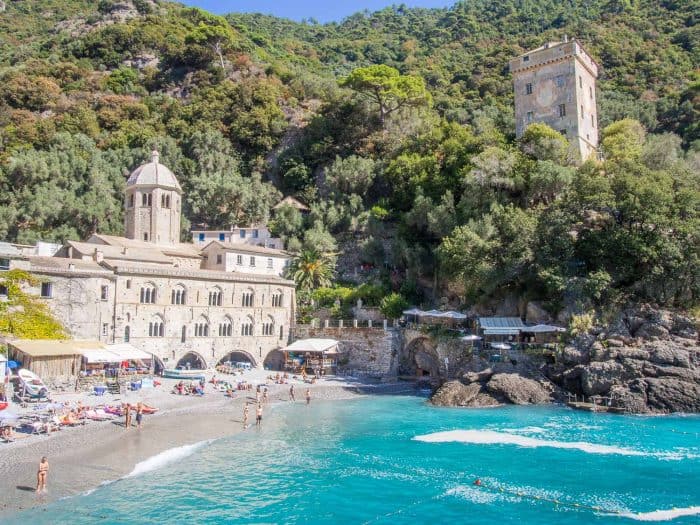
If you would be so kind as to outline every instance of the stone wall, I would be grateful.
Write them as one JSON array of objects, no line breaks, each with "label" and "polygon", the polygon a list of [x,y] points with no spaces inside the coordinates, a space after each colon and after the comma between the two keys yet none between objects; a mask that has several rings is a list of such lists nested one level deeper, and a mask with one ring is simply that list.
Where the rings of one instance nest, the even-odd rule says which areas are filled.
[{"label": "stone wall", "polygon": [[343,354],[340,360],[339,372],[343,374],[364,375],[380,378],[396,377],[396,357],[399,351],[401,338],[399,330],[393,329],[385,330],[381,328],[361,328],[343,327],[315,328],[308,326],[297,326],[294,330],[295,340],[309,338],[327,338],[339,340],[339,350]]}]

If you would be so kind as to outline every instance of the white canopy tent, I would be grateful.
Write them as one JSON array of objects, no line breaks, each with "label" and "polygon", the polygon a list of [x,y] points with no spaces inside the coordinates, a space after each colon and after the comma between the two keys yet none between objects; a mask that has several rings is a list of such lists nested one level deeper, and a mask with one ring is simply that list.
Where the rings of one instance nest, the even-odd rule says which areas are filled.
[{"label": "white canopy tent", "polygon": [[294,372],[300,372],[303,374],[308,370],[322,374],[328,371],[333,372],[337,366],[338,346],[338,341],[331,339],[310,338],[296,341],[281,350],[285,355],[285,368]]},{"label": "white canopy tent", "polygon": [[471,342],[479,341],[483,339],[482,337],[473,334],[469,334],[460,338],[462,341]]},{"label": "white canopy tent", "polygon": [[116,344],[111,344],[106,346],[106,349],[120,357],[120,360],[131,360],[138,361],[149,360],[153,358],[152,355],[135,347],[128,343],[118,343]]},{"label": "white canopy tent", "polygon": [[337,350],[338,341],[331,339],[309,338],[311,339],[304,339],[296,341],[281,350],[286,352],[303,353],[326,353],[332,350]]},{"label": "white canopy tent", "polygon": [[529,326],[522,329],[522,332],[535,334],[540,333],[562,333],[566,331],[565,328],[552,325],[542,324],[537,324],[539,325]]}]

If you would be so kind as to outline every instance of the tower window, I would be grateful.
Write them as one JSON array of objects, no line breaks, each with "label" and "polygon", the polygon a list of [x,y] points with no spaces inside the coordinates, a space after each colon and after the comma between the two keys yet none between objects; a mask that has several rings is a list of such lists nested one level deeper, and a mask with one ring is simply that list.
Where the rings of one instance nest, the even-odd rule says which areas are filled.
[{"label": "tower window", "polygon": [[147,204],[148,206],[152,206],[152,194],[150,193],[148,194],[147,195]]},{"label": "tower window", "polygon": [[584,108],[582,104],[580,107],[581,116],[583,117],[584,113]]},{"label": "tower window", "polygon": [[591,124],[594,129],[595,127],[595,121],[594,116],[595,115],[591,114]]},{"label": "tower window", "polygon": [[593,91],[592,86],[589,86],[589,96],[592,100],[593,98]]},{"label": "tower window", "polygon": [[129,202],[128,206],[129,208],[133,208],[134,206],[134,196],[132,193],[129,197]]},{"label": "tower window", "polygon": [[582,78],[583,77],[579,76],[579,85],[581,89],[583,87],[582,82]]},{"label": "tower window", "polygon": [[246,230],[242,229],[240,231],[240,238],[245,239],[246,237]]},{"label": "tower window", "polygon": [[558,108],[559,116],[559,117],[563,117],[566,116],[566,105],[564,104],[559,104]]},{"label": "tower window", "polygon": [[555,82],[557,87],[563,87],[565,84],[565,80],[563,75],[557,75],[559,76],[555,77]]},{"label": "tower window", "polygon": [[205,233],[199,233],[198,236],[198,238],[200,242],[204,242],[205,240]]},{"label": "tower window", "polygon": [[142,206],[147,206],[148,204],[148,194],[144,193],[143,195],[142,193]]},{"label": "tower window", "polygon": [[219,241],[225,241],[225,233],[219,233]]},{"label": "tower window", "polygon": [[523,62],[529,62],[530,59],[529,55],[527,55],[523,57]]},{"label": "tower window", "polygon": [[531,83],[527,83],[526,86],[526,94],[528,95],[532,94],[533,90],[532,85]]},{"label": "tower window", "polygon": [[531,123],[533,120],[534,116],[534,112],[530,111],[528,112],[527,113],[527,123]]}]

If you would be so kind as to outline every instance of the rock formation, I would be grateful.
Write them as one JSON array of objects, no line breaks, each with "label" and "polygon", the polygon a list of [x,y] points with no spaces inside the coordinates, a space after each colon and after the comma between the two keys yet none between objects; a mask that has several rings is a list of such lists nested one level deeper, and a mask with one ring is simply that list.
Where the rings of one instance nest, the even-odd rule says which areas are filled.
[{"label": "rock formation", "polygon": [[476,358],[456,374],[457,379],[444,383],[433,396],[432,403],[441,406],[489,406],[502,403],[535,404],[566,400],[568,393],[581,397],[601,396],[609,399],[612,405],[633,413],[700,412],[700,347],[697,328],[692,320],[684,315],[643,305],[625,310],[605,328],[594,329],[591,334],[581,335],[564,348],[553,364],[532,361],[524,356],[517,364],[505,363],[490,364]]}]

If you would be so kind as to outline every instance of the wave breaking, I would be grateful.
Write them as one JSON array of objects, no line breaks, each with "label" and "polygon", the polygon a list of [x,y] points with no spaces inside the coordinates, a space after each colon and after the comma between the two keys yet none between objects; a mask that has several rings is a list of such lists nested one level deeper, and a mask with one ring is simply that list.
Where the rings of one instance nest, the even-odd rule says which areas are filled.
[{"label": "wave breaking", "polygon": [[214,440],[207,440],[196,443],[172,448],[164,451],[136,464],[133,470],[128,474],[121,479],[134,477],[160,468],[166,465],[185,458],[191,455],[203,447],[211,443]]}]

